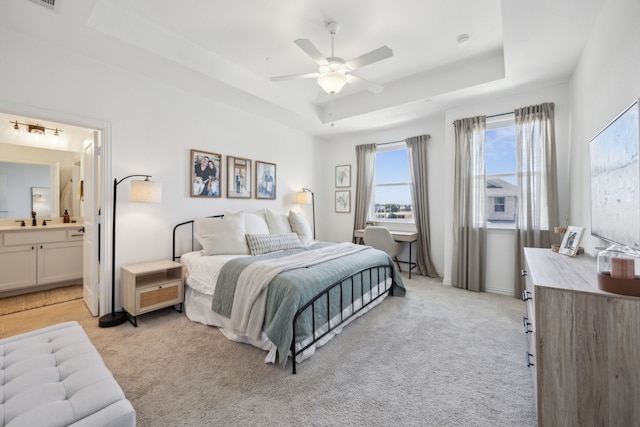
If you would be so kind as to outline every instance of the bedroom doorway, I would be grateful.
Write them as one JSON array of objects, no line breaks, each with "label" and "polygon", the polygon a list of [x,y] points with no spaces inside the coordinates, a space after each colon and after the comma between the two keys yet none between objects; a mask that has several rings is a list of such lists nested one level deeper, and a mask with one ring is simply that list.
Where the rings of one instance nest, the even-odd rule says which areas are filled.
[{"label": "bedroom doorway", "polygon": [[[16,152],[20,157],[21,150],[42,150],[51,154],[54,163],[64,152],[77,154],[77,158],[70,169],[70,180],[77,179],[77,174],[81,175],[80,181],[84,182],[84,174],[87,169],[80,165],[89,162],[94,173],[95,181],[91,188],[78,183],[78,188],[82,187],[85,193],[74,197],[86,197],[91,192],[93,207],[87,207],[85,203],[80,203],[79,213],[74,216],[82,216],[84,223],[90,215],[93,227],[86,227],[83,246],[83,255],[89,253],[95,254],[83,260],[83,278],[91,277],[91,284],[82,284],[85,303],[93,316],[98,316],[108,309],[107,304],[100,295],[110,295],[110,283],[104,283],[108,266],[103,262],[99,262],[99,253],[104,253],[108,243],[105,231],[99,224],[105,221],[99,213],[102,207],[108,210],[110,206],[105,206],[105,200],[110,194],[109,188],[105,189],[104,182],[109,182],[110,170],[106,165],[110,165],[109,124],[76,116],[70,116],[57,112],[28,107],[0,103],[0,122],[7,124],[0,127],[0,144],[6,145],[2,157],[12,157],[9,153]],[[19,135],[12,134],[10,122],[17,121],[21,123],[37,122],[41,126],[62,131],[55,144],[44,138],[36,138],[28,133]],[[98,141],[88,158],[84,151],[87,140]],[[85,245],[88,241],[92,246],[88,253]],[[15,151],[11,146],[17,146]],[[58,191],[57,198],[61,197]],[[57,186],[60,192],[61,186]],[[62,216],[63,212],[56,216]]]}]

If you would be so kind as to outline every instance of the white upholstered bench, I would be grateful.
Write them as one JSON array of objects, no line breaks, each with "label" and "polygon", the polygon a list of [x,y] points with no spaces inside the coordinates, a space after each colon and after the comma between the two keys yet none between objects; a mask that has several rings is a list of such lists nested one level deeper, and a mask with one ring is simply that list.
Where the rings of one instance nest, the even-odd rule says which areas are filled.
[{"label": "white upholstered bench", "polygon": [[135,426],[135,411],[81,326],[76,322],[66,322],[46,328],[0,340],[0,427],[34,426]]}]

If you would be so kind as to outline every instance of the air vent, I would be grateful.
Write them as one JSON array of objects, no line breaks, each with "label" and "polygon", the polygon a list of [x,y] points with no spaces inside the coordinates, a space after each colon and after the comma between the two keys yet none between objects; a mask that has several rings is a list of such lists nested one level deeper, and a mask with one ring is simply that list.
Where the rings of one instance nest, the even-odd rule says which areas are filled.
[{"label": "air vent", "polygon": [[46,7],[51,10],[54,10],[55,6],[56,0],[30,0],[33,2],[42,6]]}]

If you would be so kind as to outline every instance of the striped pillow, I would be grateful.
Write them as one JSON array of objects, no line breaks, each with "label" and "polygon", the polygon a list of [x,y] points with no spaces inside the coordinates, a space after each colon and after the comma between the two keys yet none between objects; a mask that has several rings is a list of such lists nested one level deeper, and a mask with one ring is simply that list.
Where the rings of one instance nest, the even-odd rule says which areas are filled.
[{"label": "striped pillow", "polygon": [[302,248],[301,241],[296,233],[287,233],[283,234],[247,234],[245,235],[249,249],[251,255],[259,255],[281,250]]}]

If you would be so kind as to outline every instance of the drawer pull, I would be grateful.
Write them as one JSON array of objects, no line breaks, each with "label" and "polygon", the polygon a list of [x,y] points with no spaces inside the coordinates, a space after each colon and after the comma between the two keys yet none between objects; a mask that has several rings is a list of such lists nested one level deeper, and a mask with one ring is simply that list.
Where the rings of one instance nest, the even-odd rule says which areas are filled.
[{"label": "drawer pull", "polygon": [[522,299],[523,301],[532,300],[531,293],[525,290],[524,292],[523,290]]},{"label": "drawer pull", "polygon": [[535,364],[531,362],[531,357],[533,357],[533,354],[532,354],[527,351],[526,354],[526,361],[527,367],[531,367],[536,365]]},{"label": "drawer pull", "polygon": [[533,332],[529,327],[531,324],[526,316],[523,316],[523,324],[526,335],[527,334],[531,332]]},{"label": "drawer pull", "polygon": [[73,234],[70,236],[75,237],[83,237],[83,234]]},{"label": "drawer pull", "polygon": [[527,270],[523,269],[521,269],[521,276],[526,277],[528,274]]}]

